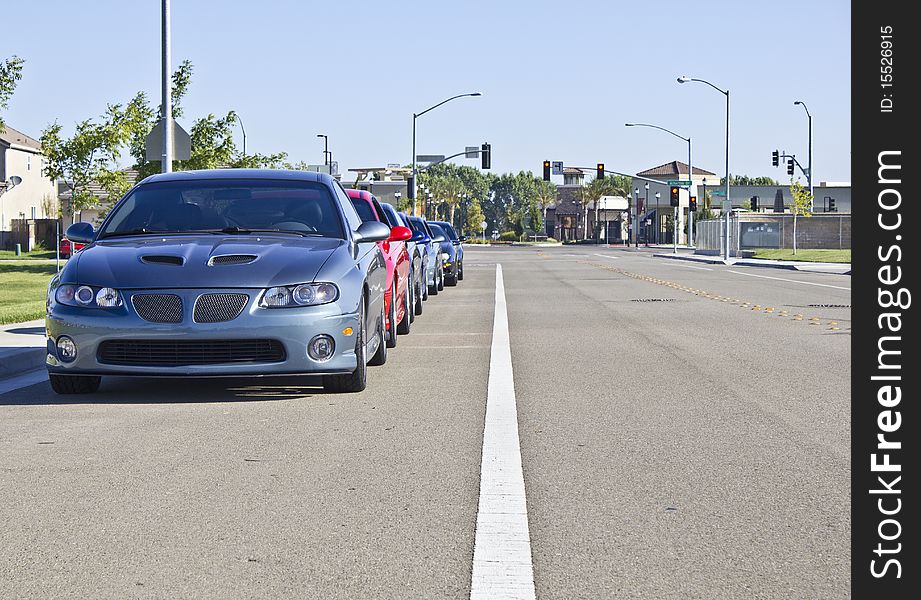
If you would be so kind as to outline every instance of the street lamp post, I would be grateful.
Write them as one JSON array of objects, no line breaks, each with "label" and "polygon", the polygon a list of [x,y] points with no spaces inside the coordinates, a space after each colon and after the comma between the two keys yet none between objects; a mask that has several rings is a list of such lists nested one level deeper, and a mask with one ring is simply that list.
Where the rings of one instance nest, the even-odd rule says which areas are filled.
[{"label": "street lamp post", "polygon": [[242,151],[244,158],[246,155],[246,134],[244,126],[243,121],[238,114],[235,114],[236,120],[240,125],[242,133]]},{"label": "street lamp post", "polygon": [[812,149],[812,117],[805,103],[801,101],[795,101],[793,105],[801,105],[804,109],[808,118],[808,175],[807,177],[811,199],[811,205],[810,210],[814,209],[813,178]]},{"label": "street lamp post", "polygon": [[324,138],[324,158],[326,166],[330,167],[330,170],[329,174],[332,175],[331,168],[331,161],[329,157],[328,144],[328,136],[324,134],[317,134],[318,139],[320,137]]},{"label": "street lamp post", "polygon": [[412,150],[412,186],[411,195],[414,200],[416,197],[416,178],[417,174],[416,163],[416,119],[428,112],[446,103],[458,98],[470,96],[472,97],[483,95],[479,92],[461,94],[451,97],[436,104],[419,113],[413,113],[413,127]]},{"label": "street lamp post", "polygon": [[656,220],[657,224],[656,233],[656,245],[660,244],[661,221],[661,217],[659,213],[659,208],[660,192],[655,192],[656,206]]},{"label": "street lamp post", "polygon": [[[688,144],[688,179],[691,183],[688,189],[689,196],[693,195],[694,190],[692,160],[692,141],[690,137],[685,137],[662,127],[656,125],[641,123],[626,123],[625,126],[630,127],[648,127],[661,130],[687,142]],[[689,205],[688,216],[689,220],[688,229],[688,245],[693,246],[693,216]]]},{"label": "street lamp post", "polygon": [[[649,184],[650,183],[646,182],[644,188],[645,186],[645,191],[644,210],[648,210],[649,203],[648,200]],[[648,248],[648,229],[646,235],[646,241],[645,243]],[[658,231],[656,234],[656,243],[658,243]],[[658,211],[656,219],[658,219]],[[657,209],[658,210],[658,206]]]},{"label": "street lamp post", "polygon": [[725,155],[725,201],[728,205],[729,210],[725,211],[725,246],[724,259],[728,261],[730,254],[730,219],[731,211],[729,158],[730,154],[730,93],[728,89],[724,90],[707,81],[700,79],[683,76],[677,79],[678,83],[695,82],[704,83],[726,96],[726,126]]},{"label": "street lamp post", "polygon": [[635,248],[638,248],[638,232],[640,220],[639,195],[639,189],[635,187],[634,192],[634,200],[635,216],[633,226],[633,236],[634,240]]}]

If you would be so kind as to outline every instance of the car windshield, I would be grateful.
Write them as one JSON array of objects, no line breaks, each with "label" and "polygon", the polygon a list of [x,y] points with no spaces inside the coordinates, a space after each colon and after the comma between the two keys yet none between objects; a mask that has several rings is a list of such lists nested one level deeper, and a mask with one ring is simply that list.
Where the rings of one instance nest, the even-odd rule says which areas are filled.
[{"label": "car windshield", "polygon": [[353,205],[363,222],[377,222],[378,218],[369,202],[360,198],[350,198]]},{"label": "car windshield", "polygon": [[344,239],[345,233],[340,212],[329,189],[321,183],[305,181],[288,181],[219,179],[155,182],[139,186],[116,206],[100,231],[99,238],[148,233],[164,234],[197,232],[239,234],[254,232],[279,232],[307,236],[320,236]]},{"label": "car windshield", "polygon": [[429,228],[432,232],[433,236],[437,237],[439,235],[447,239],[447,236],[442,228],[438,225],[432,222],[428,223]]},{"label": "car windshield", "polygon": [[441,228],[445,231],[449,239],[453,241],[457,241],[458,237],[454,229],[450,224],[444,223],[445,224],[440,224]]}]

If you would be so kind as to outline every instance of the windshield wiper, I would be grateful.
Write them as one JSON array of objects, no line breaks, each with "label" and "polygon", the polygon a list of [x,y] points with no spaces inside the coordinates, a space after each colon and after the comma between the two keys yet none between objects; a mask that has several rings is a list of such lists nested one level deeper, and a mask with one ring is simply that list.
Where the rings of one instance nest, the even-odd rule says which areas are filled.
[{"label": "windshield wiper", "polygon": [[180,234],[186,232],[167,230],[161,230],[142,228],[130,229],[132,230],[107,232],[100,235],[98,239],[104,239],[112,237],[116,237],[149,234]]},{"label": "windshield wiper", "polygon": [[238,226],[229,226],[219,229],[199,230],[201,231],[216,234],[234,234],[245,235],[255,233],[275,233],[290,234],[302,236],[318,236],[322,237],[321,234],[292,230],[272,228],[242,228]]}]

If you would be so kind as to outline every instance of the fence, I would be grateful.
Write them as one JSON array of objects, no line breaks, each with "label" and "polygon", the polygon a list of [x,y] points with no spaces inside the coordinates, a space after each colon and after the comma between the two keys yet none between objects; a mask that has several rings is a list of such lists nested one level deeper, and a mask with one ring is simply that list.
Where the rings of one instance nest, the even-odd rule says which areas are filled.
[{"label": "fence", "polygon": [[[730,249],[732,254],[737,255],[741,249],[768,248],[789,249],[793,247],[794,224],[793,214],[737,213],[732,215],[730,222]],[[818,214],[811,217],[797,217],[796,222],[796,247],[803,249],[849,249],[851,245],[851,214]],[[711,219],[698,222],[695,238],[696,248],[699,253],[723,254],[723,240],[725,223],[724,219]]]}]

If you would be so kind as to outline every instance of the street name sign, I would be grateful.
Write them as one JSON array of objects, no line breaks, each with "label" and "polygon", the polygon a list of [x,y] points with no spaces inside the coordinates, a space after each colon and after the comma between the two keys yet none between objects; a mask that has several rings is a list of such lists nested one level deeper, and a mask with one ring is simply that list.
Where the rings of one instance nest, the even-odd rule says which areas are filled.
[{"label": "street name sign", "polygon": [[688,180],[668,180],[667,183],[669,186],[690,187],[692,182]]},{"label": "street name sign", "polygon": [[441,161],[445,159],[445,155],[416,155],[416,162],[427,163],[432,163]]},{"label": "street name sign", "polygon": [[480,148],[477,146],[465,146],[465,158],[477,158],[479,155]]}]

